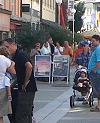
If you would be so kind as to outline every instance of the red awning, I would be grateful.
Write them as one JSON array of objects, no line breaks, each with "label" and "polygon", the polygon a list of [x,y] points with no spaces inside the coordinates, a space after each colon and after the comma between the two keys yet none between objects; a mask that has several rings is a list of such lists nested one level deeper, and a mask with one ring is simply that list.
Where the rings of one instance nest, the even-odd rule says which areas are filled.
[{"label": "red awning", "polygon": [[21,26],[21,24],[17,22],[10,22],[10,29],[12,30],[16,30],[18,26]]}]

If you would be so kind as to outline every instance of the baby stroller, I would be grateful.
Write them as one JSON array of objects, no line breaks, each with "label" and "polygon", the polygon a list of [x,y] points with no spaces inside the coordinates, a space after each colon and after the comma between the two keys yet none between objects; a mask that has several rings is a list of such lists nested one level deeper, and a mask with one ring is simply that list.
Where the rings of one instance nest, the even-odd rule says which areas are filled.
[{"label": "baby stroller", "polygon": [[[73,88],[73,95],[70,96],[70,106],[72,109],[75,105],[75,101],[82,101],[84,105],[85,104],[89,104],[90,107],[94,106],[93,105],[93,93],[91,83],[89,79],[86,79],[88,78],[88,73],[87,72],[87,68],[82,66],[79,66],[75,73],[74,82],[74,84],[72,88]],[[87,78],[85,78],[83,79],[80,77],[82,72],[86,73],[87,76]],[[80,81],[81,79],[82,81],[83,82]]]}]

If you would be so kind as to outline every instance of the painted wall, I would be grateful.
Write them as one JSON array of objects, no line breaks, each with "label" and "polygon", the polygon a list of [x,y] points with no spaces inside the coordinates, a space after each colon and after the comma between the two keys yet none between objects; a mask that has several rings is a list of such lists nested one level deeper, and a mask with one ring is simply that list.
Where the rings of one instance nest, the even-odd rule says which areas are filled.
[{"label": "painted wall", "polygon": [[[33,24],[34,23],[40,22],[40,4],[39,6],[40,2],[40,0],[39,1],[39,3],[36,2],[34,1],[36,0],[32,0],[32,15],[31,17],[31,13],[29,12],[22,12],[22,17],[24,21],[28,22],[32,21]],[[31,0],[22,0],[22,4],[30,4],[30,10],[31,8]],[[32,20],[30,19],[32,18]]]},{"label": "painted wall", "polygon": [[55,0],[49,0],[46,2],[44,1],[46,0],[44,0],[43,4],[42,13],[42,17],[43,19],[55,22],[55,2],[56,4]]},{"label": "painted wall", "polygon": [[10,15],[4,14],[5,13],[0,13],[0,31],[10,31]]},{"label": "painted wall", "polygon": [[12,16],[20,17],[20,10],[21,0],[0,0],[1,5],[2,3],[2,8],[8,10],[12,11]]}]

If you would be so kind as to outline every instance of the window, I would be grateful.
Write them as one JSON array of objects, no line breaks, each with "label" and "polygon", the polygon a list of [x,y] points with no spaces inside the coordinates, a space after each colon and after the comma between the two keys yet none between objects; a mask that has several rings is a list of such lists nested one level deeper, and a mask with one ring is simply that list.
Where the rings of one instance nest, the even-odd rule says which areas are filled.
[{"label": "window", "polygon": [[46,7],[46,0],[44,0],[44,4]]},{"label": "window", "polygon": [[39,3],[39,0],[36,0],[37,3]]},{"label": "window", "polygon": [[22,4],[22,12],[30,12],[30,4]]},{"label": "window", "polygon": [[7,39],[8,37],[8,33],[7,32],[3,32],[2,35],[2,39]]},{"label": "window", "polygon": [[53,4],[52,2],[53,6],[53,11],[55,8],[55,0],[53,0]]},{"label": "window", "polygon": [[100,7],[97,7],[97,11],[100,11]]},{"label": "window", "polygon": [[52,0],[50,0],[50,7],[52,10]]},{"label": "window", "polygon": [[34,2],[39,3],[39,0],[33,0]]},{"label": "window", "polygon": [[47,5],[49,8],[49,0],[47,0]]}]

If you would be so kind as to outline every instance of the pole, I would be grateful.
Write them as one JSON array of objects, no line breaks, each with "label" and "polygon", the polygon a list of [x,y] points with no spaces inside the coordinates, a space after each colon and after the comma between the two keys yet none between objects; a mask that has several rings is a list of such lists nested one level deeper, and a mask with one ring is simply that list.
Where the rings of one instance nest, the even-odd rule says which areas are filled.
[{"label": "pole", "polygon": [[74,45],[74,11],[73,13],[73,47]]},{"label": "pole", "polygon": [[40,22],[42,22],[42,6],[43,0],[40,0]]},{"label": "pole", "polygon": [[74,26],[75,28],[74,17],[75,12],[74,5],[74,0],[73,1],[73,48],[74,46],[74,32],[75,34]]},{"label": "pole", "polygon": [[62,4],[58,3],[58,23],[60,26],[60,5]]},{"label": "pole", "polygon": [[30,12],[30,18],[31,30],[32,32],[32,0],[31,1]]}]

